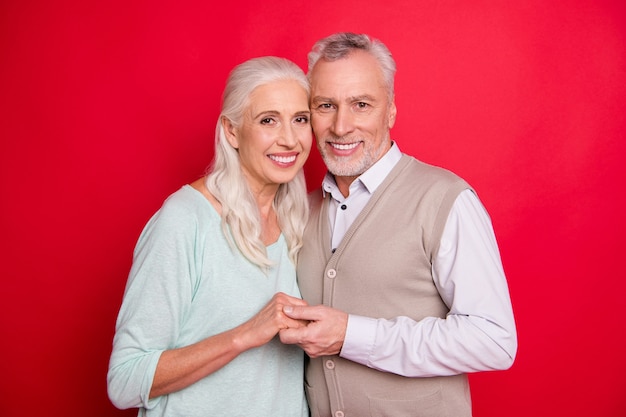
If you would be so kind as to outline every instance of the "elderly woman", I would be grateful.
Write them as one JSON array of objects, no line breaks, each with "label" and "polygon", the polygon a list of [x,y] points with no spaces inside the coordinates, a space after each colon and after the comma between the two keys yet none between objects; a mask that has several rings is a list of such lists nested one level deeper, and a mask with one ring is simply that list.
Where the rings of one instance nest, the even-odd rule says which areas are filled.
[{"label": "elderly woman", "polygon": [[173,193],[150,220],[139,238],[117,323],[108,375],[108,393],[113,403],[120,408],[138,407],[140,416],[309,416],[303,389],[303,352],[298,347],[283,345],[276,336],[281,329],[301,326],[300,322],[282,314],[283,305],[304,305],[296,282],[295,267],[308,212],[305,183],[302,169],[312,146],[309,105],[309,87],[302,70],[289,60],[273,57],[261,57],[244,62],[231,72],[224,93],[222,110],[217,123],[215,156],[209,175]]}]

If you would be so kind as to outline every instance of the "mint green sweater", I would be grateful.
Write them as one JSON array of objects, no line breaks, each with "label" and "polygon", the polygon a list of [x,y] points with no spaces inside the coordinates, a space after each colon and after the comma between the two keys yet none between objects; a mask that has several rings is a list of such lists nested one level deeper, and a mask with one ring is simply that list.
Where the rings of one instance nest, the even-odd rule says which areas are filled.
[{"label": "mint green sweater", "polygon": [[119,408],[139,407],[139,416],[286,416],[309,416],[303,389],[303,352],[295,346],[285,346],[276,338],[266,345],[244,352],[223,368],[181,391],[149,400],[149,394],[158,360],[163,351],[188,345],[233,328],[251,318],[279,291],[299,297],[294,265],[289,259],[287,246],[283,236],[267,248],[269,258],[277,264],[267,275],[236,251],[231,250],[222,232],[219,215],[208,201],[196,190],[187,185],[170,196],[147,224],[138,241],[122,304],[117,321],[108,375],[108,390],[110,399]]}]

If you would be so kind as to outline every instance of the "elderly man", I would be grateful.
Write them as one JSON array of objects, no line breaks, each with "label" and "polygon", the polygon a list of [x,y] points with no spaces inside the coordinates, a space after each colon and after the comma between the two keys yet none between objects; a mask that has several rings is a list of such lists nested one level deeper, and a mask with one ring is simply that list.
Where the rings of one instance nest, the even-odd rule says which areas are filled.
[{"label": "elderly man", "polygon": [[280,331],[281,341],[301,346],[311,358],[306,370],[306,386],[312,417],[417,416],[455,417],[472,416],[467,373],[510,368],[518,348],[515,325],[507,284],[490,218],[471,187],[465,181],[447,170],[431,166],[403,153],[389,135],[397,117],[394,96],[395,61],[384,44],[365,35],[339,33],[318,41],[309,55],[312,125],[320,152],[329,170],[320,189],[311,194],[311,212],[297,269],[301,293],[310,306],[285,307],[285,313],[294,319],[309,320],[307,327]]}]

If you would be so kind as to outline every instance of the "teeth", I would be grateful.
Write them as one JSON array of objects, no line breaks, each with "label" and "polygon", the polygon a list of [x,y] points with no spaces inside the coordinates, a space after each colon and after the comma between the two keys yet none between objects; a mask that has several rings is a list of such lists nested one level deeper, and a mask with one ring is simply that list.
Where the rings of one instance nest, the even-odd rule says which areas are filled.
[{"label": "teeth", "polygon": [[295,161],[296,159],[296,155],[294,155],[286,157],[274,155],[269,155],[269,158],[280,163],[291,163]]},{"label": "teeth", "polygon": [[357,141],[356,143],[348,144],[343,144],[331,143],[330,145],[336,149],[341,150],[350,150],[356,148],[359,144]]}]

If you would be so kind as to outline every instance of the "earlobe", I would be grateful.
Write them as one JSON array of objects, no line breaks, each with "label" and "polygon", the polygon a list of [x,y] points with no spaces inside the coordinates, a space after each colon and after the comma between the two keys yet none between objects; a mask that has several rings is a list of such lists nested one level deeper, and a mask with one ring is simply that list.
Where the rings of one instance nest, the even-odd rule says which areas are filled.
[{"label": "earlobe", "polygon": [[388,119],[389,127],[390,128],[392,128],[394,125],[396,120],[397,110],[395,103],[396,102],[392,102],[390,106]]},{"label": "earlobe", "polygon": [[238,149],[237,130],[236,128],[229,119],[223,116],[221,119],[222,128],[224,132],[226,139],[229,143],[234,149]]}]

